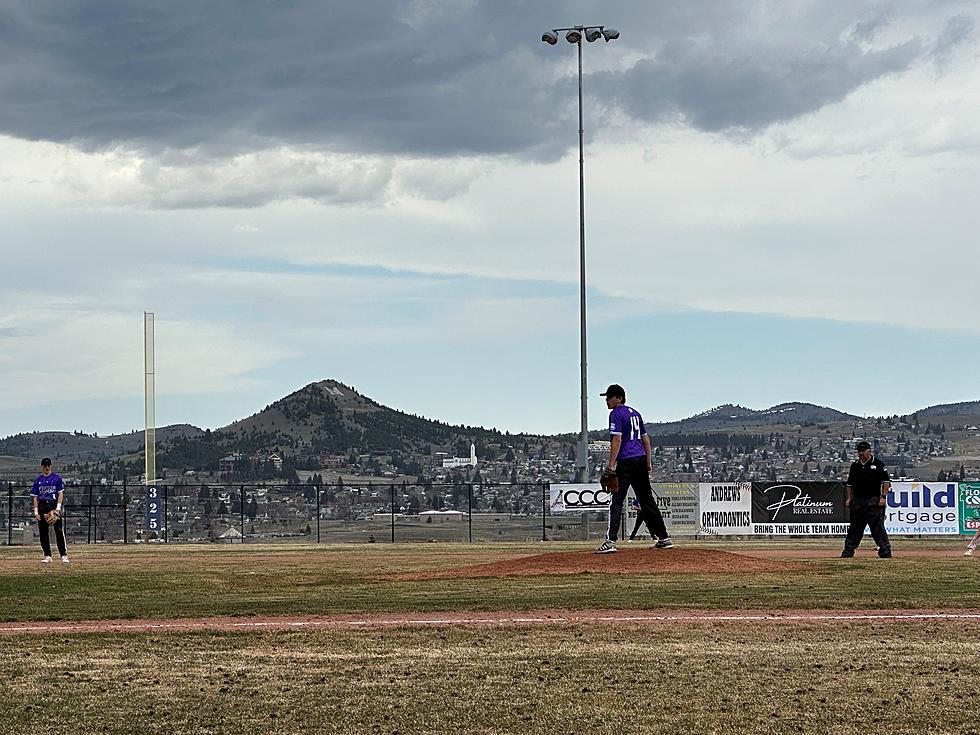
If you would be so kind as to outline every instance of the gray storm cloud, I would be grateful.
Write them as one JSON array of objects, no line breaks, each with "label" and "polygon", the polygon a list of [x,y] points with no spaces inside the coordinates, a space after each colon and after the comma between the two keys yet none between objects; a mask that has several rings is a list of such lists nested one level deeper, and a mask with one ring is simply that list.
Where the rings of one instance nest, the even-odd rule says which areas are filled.
[{"label": "gray storm cloud", "polygon": [[[541,30],[564,23],[592,22],[594,3],[479,0],[456,2],[377,0],[357,4],[346,0],[238,1],[145,3],[132,0],[15,0],[0,6],[0,132],[17,138],[68,143],[87,152],[119,148],[157,156],[180,150],[204,166],[248,153],[286,146],[302,151],[433,158],[506,155],[541,161],[557,160],[574,144],[574,51],[563,42],[555,49],[539,43]],[[882,76],[901,73],[923,59],[941,63],[972,34],[973,20],[952,6],[932,20],[932,38],[907,32],[884,44],[879,39],[883,28],[894,28],[908,8],[875,4],[794,4],[789,8],[748,0],[741,3],[604,3],[601,20],[623,27],[622,40],[589,48],[588,89],[604,91],[592,100],[644,123],[680,122],[705,131],[751,132],[816,111]],[[259,186],[229,200],[257,204],[271,196]],[[345,199],[345,186],[331,184],[320,197]],[[376,198],[385,185],[369,178],[371,195]]]}]

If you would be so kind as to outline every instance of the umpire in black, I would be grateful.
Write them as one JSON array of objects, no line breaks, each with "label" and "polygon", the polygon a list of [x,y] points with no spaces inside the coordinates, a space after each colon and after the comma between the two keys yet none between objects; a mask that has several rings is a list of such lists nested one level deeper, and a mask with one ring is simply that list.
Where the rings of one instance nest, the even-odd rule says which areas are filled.
[{"label": "umpire in black", "polygon": [[847,495],[847,505],[850,510],[850,522],[841,558],[849,558],[853,556],[862,539],[866,527],[870,528],[871,535],[878,547],[878,557],[888,558],[892,556],[890,543],[884,524],[887,505],[887,495],[890,490],[890,477],[883,463],[871,453],[871,444],[865,441],[859,441],[856,446],[858,453],[858,460],[851,464],[846,487]]}]

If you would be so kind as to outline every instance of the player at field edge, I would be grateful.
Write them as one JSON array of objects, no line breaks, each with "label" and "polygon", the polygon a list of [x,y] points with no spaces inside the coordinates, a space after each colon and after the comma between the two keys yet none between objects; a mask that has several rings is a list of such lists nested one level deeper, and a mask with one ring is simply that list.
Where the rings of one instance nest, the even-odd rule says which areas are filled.
[{"label": "player at field edge", "polygon": [[980,530],[978,530],[970,541],[964,553],[964,556],[973,556],[974,553],[980,540]]},{"label": "player at field edge", "polygon": [[[51,549],[49,535],[49,525],[45,519],[45,514],[56,509],[60,513],[62,509],[64,497],[64,483],[61,477],[52,471],[52,460],[46,457],[42,459],[40,467],[41,473],[34,482],[31,491],[33,498],[33,508],[34,516],[37,521],[43,554],[42,563],[51,563]],[[63,519],[59,517],[57,521],[53,524],[57,546],[63,563],[69,563]]]},{"label": "player at field edge", "polygon": [[610,452],[607,468],[616,473],[619,483],[619,490],[612,496],[609,513],[609,523],[605,539],[595,552],[600,554],[615,553],[622,514],[622,508],[628,489],[632,487],[648,527],[657,539],[656,548],[672,548],[673,544],[668,533],[661,513],[654,499],[650,479],[652,472],[652,449],[645,425],[639,412],[626,405],[626,394],[624,388],[617,384],[611,384],[602,395],[610,412]]},{"label": "player at field edge", "polygon": [[863,537],[865,526],[870,529],[872,537],[878,548],[878,557],[889,559],[892,555],[890,541],[885,528],[885,516],[887,504],[887,495],[891,488],[889,475],[882,461],[872,454],[870,444],[866,441],[859,441],[855,447],[858,453],[858,460],[851,464],[846,487],[847,497],[847,506],[850,510],[850,521],[841,558],[849,558],[853,556]]}]

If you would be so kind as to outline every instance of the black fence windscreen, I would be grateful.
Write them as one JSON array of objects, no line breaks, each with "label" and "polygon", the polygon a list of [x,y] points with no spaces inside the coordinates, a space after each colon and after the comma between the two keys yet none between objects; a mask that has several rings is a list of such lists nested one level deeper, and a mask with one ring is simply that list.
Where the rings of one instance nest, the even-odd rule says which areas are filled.
[{"label": "black fence windscreen", "polygon": [[[104,543],[254,543],[261,542],[352,543],[528,541],[598,537],[604,530],[604,513],[592,521],[583,515],[551,517],[548,512],[548,483],[360,484],[233,485],[204,483],[196,486],[159,484],[153,495],[143,486],[72,485],[65,489],[63,514],[65,531],[69,544]],[[35,545],[38,536],[29,485],[0,482],[0,543]]]}]

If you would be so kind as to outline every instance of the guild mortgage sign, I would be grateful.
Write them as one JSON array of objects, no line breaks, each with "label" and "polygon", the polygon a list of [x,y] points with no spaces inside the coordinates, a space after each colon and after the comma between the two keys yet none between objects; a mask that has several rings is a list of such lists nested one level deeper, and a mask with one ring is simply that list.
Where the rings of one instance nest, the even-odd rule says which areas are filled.
[{"label": "guild mortgage sign", "polygon": [[888,497],[885,528],[888,533],[903,534],[956,534],[960,533],[957,497],[957,483],[947,483],[943,482],[925,483],[896,482],[892,484],[891,492]]}]

